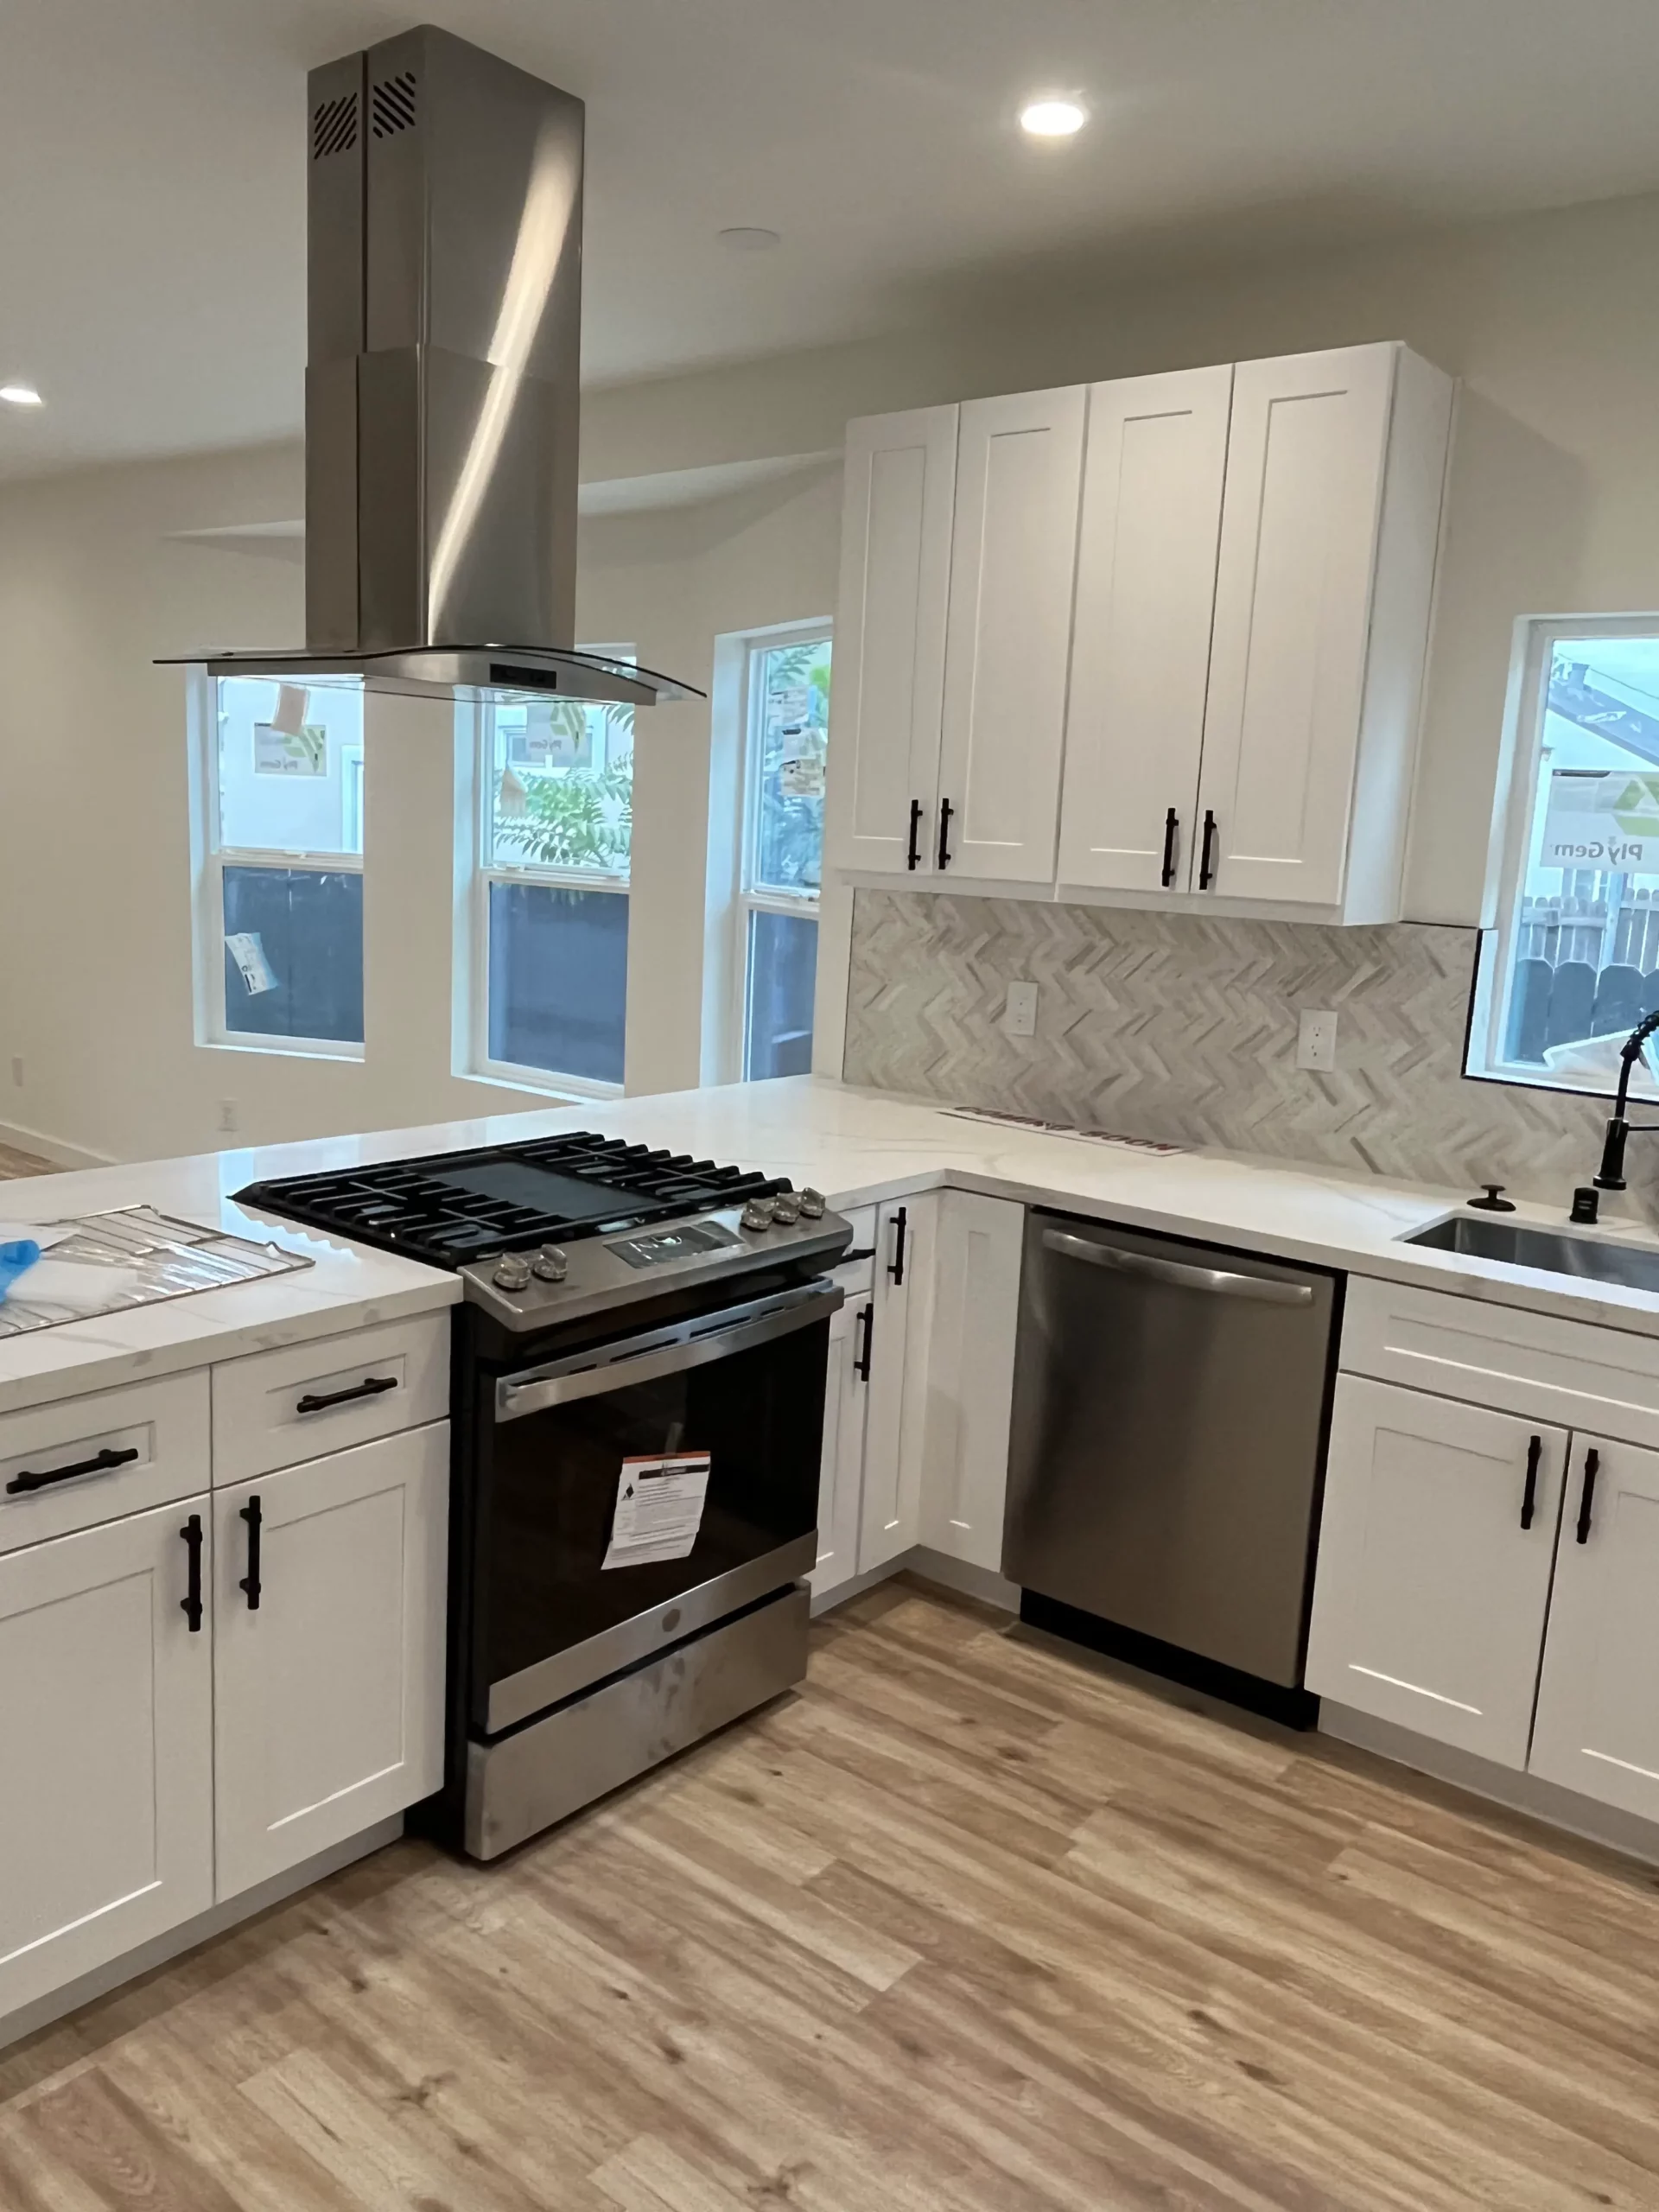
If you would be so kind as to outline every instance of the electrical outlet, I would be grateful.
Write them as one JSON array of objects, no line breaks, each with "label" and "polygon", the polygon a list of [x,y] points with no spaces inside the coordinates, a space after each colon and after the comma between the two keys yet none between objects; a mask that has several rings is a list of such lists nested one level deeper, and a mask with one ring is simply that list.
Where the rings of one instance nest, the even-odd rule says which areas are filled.
[{"label": "electrical outlet", "polygon": [[1338,1014],[1334,1011],[1303,1010],[1300,1016],[1296,1064],[1299,1069],[1319,1071],[1333,1071],[1337,1065]]},{"label": "electrical outlet", "polygon": [[1006,1033],[1014,1037],[1029,1037],[1034,1035],[1038,1005],[1038,985],[1030,982],[1014,982],[1007,988],[1004,1023]]},{"label": "electrical outlet", "polygon": [[24,1061],[22,1054],[12,1057],[11,1066],[12,1081],[15,1087],[23,1087],[25,1080],[24,1067]]},{"label": "electrical outlet", "polygon": [[219,1128],[221,1133],[236,1133],[238,1126],[238,1103],[234,1098],[222,1098],[219,1103]]}]

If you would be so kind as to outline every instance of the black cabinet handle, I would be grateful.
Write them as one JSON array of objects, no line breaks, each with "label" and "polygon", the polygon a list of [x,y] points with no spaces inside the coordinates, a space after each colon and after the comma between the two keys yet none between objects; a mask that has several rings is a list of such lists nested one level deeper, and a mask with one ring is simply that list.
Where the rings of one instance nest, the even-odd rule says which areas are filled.
[{"label": "black cabinet handle", "polygon": [[239,1586],[246,1595],[249,1611],[259,1610],[262,1592],[261,1568],[262,1510],[260,1497],[255,1493],[239,1511],[239,1516],[248,1526],[247,1557],[249,1572],[239,1580]]},{"label": "black cabinet handle", "polygon": [[1164,887],[1169,887],[1173,881],[1175,874],[1175,848],[1179,821],[1177,810],[1172,806],[1166,811],[1161,872],[1161,883]]},{"label": "black cabinet handle", "polygon": [[188,1566],[187,1595],[181,1602],[181,1609],[187,1614],[189,1633],[200,1633],[203,1618],[201,1563],[203,1530],[200,1515],[192,1513],[178,1533],[187,1547]]},{"label": "black cabinet handle", "polygon": [[938,867],[942,871],[948,868],[951,856],[949,848],[949,827],[954,810],[948,799],[942,799],[940,806],[940,817],[938,848]]},{"label": "black cabinet handle", "polygon": [[1205,814],[1200,861],[1199,890],[1208,890],[1215,880],[1216,872],[1212,860],[1212,849],[1217,825],[1213,810],[1206,810]]},{"label": "black cabinet handle", "polygon": [[909,827],[906,855],[906,868],[912,872],[918,869],[920,864],[919,842],[921,825],[925,812],[922,802],[913,798],[910,804]]},{"label": "black cabinet handle", "polygon": [[862,1330],[861,1348],[855,1351],[853,1364],[854,1372],[866,1383],[870,1380],[874,1329],[874,1306],[867,1303],[856,1315],[855,1326]]},{"label": "black cabinet handle", "polygon": [[907,1235],[907,1208],[899,1205],[892,1218],[891,1225],[894,1231],[893,1255],[887,1267],[887,1271],[895,1286],[901,1286],[904,1281]]},{"label": "black cabinet handle", "polygon": [[53,1484],[86,1475],[101,1472],[138,1460],[141,1452],[136,1447],[120,1449],[105,1448],[86,1459],[53,1470],[41,1471],[23,1471],[4,1484],[7,1495],[29,1494]]},{"label": "black cabinet handle", "polygon": [[1590,1448],[1586,1454],[1580,1503],[1576,1529],[1576,1541],[1580,1546],[1586,1545],[1591,1532],[1593,1495],[1599,1468],[1599,1453],[1595,1448]]},{"label": "black cabinet handle", "polygon": [[1529,1439],[1523,1497],[1519,1523],[1522,1530],[1529,1530],[1534,1523],[1537,1482],[1542,1445],[1541,1437],[1535,1434]]},{"label": "black cabinet handle", "polygon": [[359,1383],[334,1393],[304,1395],[296,1403],[296,1413],[303,1415],[354,1401],[378,1395],[399,1387],[396,1377],[371,1377]]}]

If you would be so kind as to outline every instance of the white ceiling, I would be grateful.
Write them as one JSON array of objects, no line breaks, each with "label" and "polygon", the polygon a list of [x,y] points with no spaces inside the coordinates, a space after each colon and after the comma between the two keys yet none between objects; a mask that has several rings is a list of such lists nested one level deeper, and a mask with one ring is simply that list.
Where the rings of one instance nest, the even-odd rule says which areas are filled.
[{"label": "white ceiling", "polygon": [[[585,376],[598,382],[857,336],[991,304],[1009,276],[1325,241],[1659,188],[1659,0],[427,0],[431,17],[582,95],[589,105]],[[291,434],[300,427],[303,330],[303,76],[307,67],[421,19],[408,0],[4,0],[0,76],[0,376],[35,380],[50,404],[28,412],[0,407],[0,476],[103,456],[212,447]],[[1095,112],[1088,132],[1062,147],[1027,141],[1013,120],[1023,95],[1046,87],[1080,90]],[[714,234],[738,224],[779,230],[776,251],[733,255]]]}]

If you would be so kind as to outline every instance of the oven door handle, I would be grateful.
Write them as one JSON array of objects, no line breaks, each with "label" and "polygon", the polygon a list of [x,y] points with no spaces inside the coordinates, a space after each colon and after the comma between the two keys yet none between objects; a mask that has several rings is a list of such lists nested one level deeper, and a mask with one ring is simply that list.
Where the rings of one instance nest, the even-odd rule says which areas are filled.
[{"label": "oven door handle", "polygon": [[631,1353],[626,1344],[604,1347],[589,1363],[577,1357],[555,1370],[496,1384],[496,1420],[503,1421],[709,1363],[825,1321],[845,1301],[842,1287],[826,1282],[754,1302],[717,1321],[690,1321],[646,1342]]}]

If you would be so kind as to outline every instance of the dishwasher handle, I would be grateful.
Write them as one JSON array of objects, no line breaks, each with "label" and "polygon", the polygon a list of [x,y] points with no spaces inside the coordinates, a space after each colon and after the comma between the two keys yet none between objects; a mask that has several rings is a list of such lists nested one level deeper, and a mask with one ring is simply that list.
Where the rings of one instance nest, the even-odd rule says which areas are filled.
[{"label": "dishwasher handle", "polygon": [[1052,1228],[1044,1231],[1042,1240],[1046,1250],[1116,1272],[1184,1288],[1286,1306],[1307,1306],[1314,1301],[1313,1286],[1249,1275],[1133,1253]]}]

